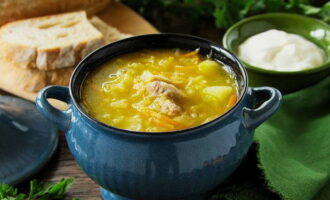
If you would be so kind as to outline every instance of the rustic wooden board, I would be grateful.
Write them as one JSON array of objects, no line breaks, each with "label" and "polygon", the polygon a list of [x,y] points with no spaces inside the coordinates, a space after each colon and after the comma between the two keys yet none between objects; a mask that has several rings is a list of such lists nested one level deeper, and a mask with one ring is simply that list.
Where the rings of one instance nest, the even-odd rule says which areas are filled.
[{"label": "rustic wooden board", "polygon": [[[59,139],[59,147],[56,153],[48,165],[40,172],[33,178],[43,181],[51,182],[58,181],[62,178],[66,178],[70,177],[75,179],[75,183],[69,191],[67,195],[66,200],[70,200],[74,197],[78,197],[82,200],[99,200],[101,199],[99,191],[100,187],[89,178],[79,167],[76,162],[73,158],[68,148],[65,140],[64,133],[61,132]],[[21,189],[28,188],[29,183],[27,182],[18,187]]]},{"label": "rustic wooden board", "polygon": [[[75,178],[75,183],[68,194],[67,199],[72,199],[72,197],[78,197],[82,200],[100,200],[99,190],[99,186],[90,179],[79,167],[73,158],[68,148],[65,140],[64,133],[60,133],[59,136],[60,140],[59,143],[59,147],[55,155],[47,166],[42,171],[37,174],[34,178],[45,181],[57,181],[64,177],[71,177]],[[158,33],[158,31],[144,19],[129,8],[122,4],[114,1],[110,6],[98,15],[104,21],[117,28],[122,32],[136,35],[154,33]],[[17,90],[5,83],[1,78],[2,74],[0,74],[0,88],[9,93],[31,101],[34,101],[36,94]],[[65,103],[54,101],[54,105],[61,108],[65,107]],[[29,187],[29,183],[27,182],[20,185],[19,188],[24,190]],[[6,95],[8,94],[0,90],[0,95],[2,94]]]},{"label": "rustic wooden board", "polygon": [[[115,27],[119,30],[124,33],[128,33],[134,35],[149,34],[154,33],[158,33],[157,29],[156,29],[148,22],[143,18],[128,7],[123,4],[119,2],[112,2],[109,7],[104,10],[98,14],[99,17],[110,25]],[[5,81],[1,77],[3,75],[0,75],[0,88],[5,91],[16,96],[26,99],[30,101],[35,101],[36,93],[27,92],[25,91],[19,90],[10,85]],[[64,108],[66,107],[64,103],[55,100],[50,102],[54,105],[59,108]]]},{"label": "rustic wooden board", "polygon": [[101,19],[108,23],[108,24],[117,28],[122,32],[131,34],[136,35],[149,34],[154,33],[158,33],[158,30],[153,27],[152,25],[139,15],[123,4],[117,2],[113,2],[110,6],[98,15]]}]

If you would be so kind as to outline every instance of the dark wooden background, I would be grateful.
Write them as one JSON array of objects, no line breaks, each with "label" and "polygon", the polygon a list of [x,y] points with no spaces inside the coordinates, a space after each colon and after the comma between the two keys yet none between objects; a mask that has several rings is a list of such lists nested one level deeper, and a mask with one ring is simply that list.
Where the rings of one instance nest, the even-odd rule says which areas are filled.
[{"label": "dark wooden background", "polygon": [[[35,178],[39,180],[46,181],[57,181],[65,177],[72,177],[75,179],[75,183],[69,191],[66,199],[71,199],[76,196],[82,200],[100,200],[101,198],[99,194],[99,186],[95,183],[80,169],[78,165],[73,158],[68,148],[63,132],[59,132],[59,143],[58,148],[55,154],[51,160],[47,165]],[[27,187],[29,183],[25,183],[20,187]]]},{"label": "dark wooden background", "polygon": [[[58,147],[54,155],[51,159],[49,163],[45,166],[43,170],[33,177],[31,178],[44,181],[54,182],[66,177],[71,177],[75,179],[75,182],[72,187],[69,191],[66,199],[71,199],[76,196],[82,200],[101,200],[99,193],[99,186],[95,183],[80,169],[78,165],[75,161],[69,150],[66,142],[65,137],[63,132],[59,132],[59,142]],[[29,180],[17,186],[20,191],[25,191],[29,189]],[[0,95],[10,95],[4,92],[0,90]]]},{"label": "dark wooden background", "polygon": [[[68,148],[63,132],[59,132],[59,143],[58,148],[51,160],[44,168],[43,170],[33,177],[38,180],[54,182],[66,177],[70,177],[75,179],[75,182],[67,195],[66,199],[71,199],[74,197],[80,198],[82,200],[101,200],[99,192],[99,186],[90,179],[79,167],[73,158]],[[189,23],[183,19],[184,20],[173,19],[175,20],[169,19],[160,20],[158,15],[151,19],[147,19],[159,30],[163,32],[175,32],[188,33],[207,38],[216,42],[221,43],[221,39],[223,31],[219,30],[214,27],[214,23],[210,20],[205,20],[202,24],[198,23],[198,28],[194,27],[195,22]],[[133,26],[123,26],[124,30],[121,31],[134,34],[136,32],[143,31],[145,30],[135,30]],[[18,186],[20,191],[26,191],[29,187],[29,181],[28,181]],[[118,4],[117,6],[112,5],[112,17],[123,14],[116,12],[117,7],[121,6],[117,3],[112,3],[114,4]],[[253,170],[257,169],[253,162],[248,162],[253,164],[251,167],[243,164],[243,168],[248,168],[250,172]],[[107,21],[109,24],[113,25],[121,30],[121,21],[121,17],[118,24],[112,24],[111,19]],[[0,90],[0,94],[7,95],[8,94]],[[249,173],[252,178],[256,173]],[[242,174],[238,174],[237,176],[242,176]],[[262,185],[262,183],[258,183],[258,185]],[[271,192],[266,191],[267,194]],[[278,197],[273,199],[279,199]],[[261,173],[255,172],[259,174]],[[270,198],[266,199],[270,200]],[[166,23],[171,22],[173,23]]]},{"label": "dark wooden background", "polygon": [[[66,199],[72,199],[72,197],[77,197],[83,200],[100,200],[101,198],[99,192],[99,186],[86,176],[86,175],[79,167],[73,158],[68,148],[65,140],[64,133],[59,133],[59,145],[57,150],[50,162],[46,165],[42,171],[32,178],[37,180],[54,182],[66,177],[71,177],[75,179],[75,182],[73,186],[69,191]],[[112,1],[108,8],[107,8],[97,15],[109,24],[115,27],[122,32],[135,35],[151,33],[157,33],[158,31],[141,17],[129,8],[117,1]],[[19,191],[27,191],[29,188],[29,181],[18,185]],[[11,95],[7,93],[0,90],[0,95]]]}]

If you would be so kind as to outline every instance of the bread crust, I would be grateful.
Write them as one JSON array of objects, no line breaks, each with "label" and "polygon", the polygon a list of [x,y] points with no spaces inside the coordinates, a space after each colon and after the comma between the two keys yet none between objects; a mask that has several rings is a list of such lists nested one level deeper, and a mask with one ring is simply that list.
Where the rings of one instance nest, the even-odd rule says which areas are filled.
[{"label": "bread crust", "polygon": [[0,59],[0,73],[2,81],[6,82],[7,85],[11,85],[14,88],[18,90],[23,90],[29,92],[37,92],[48,85],[61,85],[65,86],[69,84],[70,78],[73,71],[74,67],[52,70],[45,71],[34,69],[24,69],[17,66],[15,64],[2,59]]},{"label": "bread crust", "polygon": [[[22,91],[35,93],[48,85],[60,85],[67,86],[69,83],[71,75],[75,67],[74,66],[57,69],[50,66],[54,66],[51,62],[63,62],[58,60],[58,55],[65,54],[66,51],[75,52],[70,56],[75,58],[74,63],[81,61],[75,59],[85,57],[89,52],[95,49],[99,46],[98,40],[94,41],[96,42],[81,43],[64,50],[62,48],[62,53],[57,49],[48,50],[47,59],[44,59],[40,52],[38,53],[35,48],[26,48],[26,46],[17,46],[9,48],[7,47],[7,43],[0,43],[0,52],[4,49],[12,55],[16,55],[18,57],[13,59],[22,61],[20,62],[15,62],[5,57],[0,53],[0,76],[2,83],[6,83],[6,85],[14,90],[18,90]],[[116,29],[108,25],[100,19],[95,16],[91,22],[104,36],[107,42],[112,42],[127,37],[132,35],[121,33]],[[39,70],[34,66],[26,67],[29,65],[37,65],[38,61],[40,65],[47,65],[47,70]],[[74,62],[67,59],[65,63],[60,65],[70,65]],[[37,62],[27,62],[34,59]],[[45,60],[49,61],[46,64]],[[76,49],[74,51],[70,48]],[[59,66],[59,63],[55,64]],[[40,55],[38,60],[38,55]]]},{"label": "bread crust", "polygon": [[54,14],[74,11],[81,10],[85,10],[89,16],[91,16],[102,10],[108,6],[111,0],[0,0],[0,26],[6,23],[20,19],[35,17]]},{"label": "bread crust", "polygon": [[130,37],[134,36],[133,35],[120,32],[119,30],[114,27],[109,26],[109,25],[98,17],[96,16],[95,16],[90,19],[89,20],[91,24],[103,34],[105,39],[106,43],[110,43],[118,40]]},{"label": "bread crust", "polygon": [[[64,46],[58,47],[45,48],[35,47],[19,44],[14,41],[6,41],[2,40],[3,36],[3,30],[8,29],[8,25],[9,26],[24,22],[26,20],[20,20],[13,22],[9,23],[1,27],[0,32],[0,56],[4,59],[9,62],[13,62],[17,63],[17,66],[25,69],[32,68],[36,68],[42,70],[51,70],[75,66],[77,63],[89,53],[102,45],[107,44],[102,33],[92,39],[88,41],[82,41],[77,44],[72,44]],[[54,17],[54,14],[53,15],[40,17],[37,19],[43,20]],[[55,15],[58,17],[61,17],[61,15],[67,15],[67,13]]]}]

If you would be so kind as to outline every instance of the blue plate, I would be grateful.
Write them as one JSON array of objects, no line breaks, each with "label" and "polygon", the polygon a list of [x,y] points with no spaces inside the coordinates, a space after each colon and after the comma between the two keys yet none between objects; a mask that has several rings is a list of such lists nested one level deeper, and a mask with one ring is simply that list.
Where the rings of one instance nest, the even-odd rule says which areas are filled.
[{"label": "blue plate", "polygon": [[0,183],[6,183],[12,185],[17,184],[30,178],[40,170],[50,159],[56,150],[58,143],[57,129],[44,118],[37,110],[34,104],[14,97],[6,96],[0,96]]}]

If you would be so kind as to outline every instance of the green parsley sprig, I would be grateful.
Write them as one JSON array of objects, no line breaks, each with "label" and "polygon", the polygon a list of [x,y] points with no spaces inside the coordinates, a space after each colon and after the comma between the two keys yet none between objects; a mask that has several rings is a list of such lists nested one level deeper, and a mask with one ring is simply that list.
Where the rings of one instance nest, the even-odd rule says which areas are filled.
[{"label": "green parsley sprig", "polygon": [[180,19],[185,18],[195,22],[198,26],[198,21],[201,21],[213,18],[215,24],[217,28],[226,29],[236,22],[246,17],[264,13],[275,12],[284,12],[301,14],[317,18],[329,23],[330,21],[330,1],[326,0],[121,0],[125,3],[148,19],[153,19],[155,13],[161,13],[164,15],[170,15]]},{"label": "green parsley sprig", "polygon": [[[46,183],[35,181],[37,180],[32,180],[30,183],[30,190],[28,194],[19,193],[17,188],[12,187],[6,184],[0,184],[0,200],[60,200],[64,199],[65,195],[65,194],[72,185],[75,179],[71,178],[64,178],[59,181],[55,183],[44,182]],[[77,198],[75,198],[71,200],[80,200]]]}]

